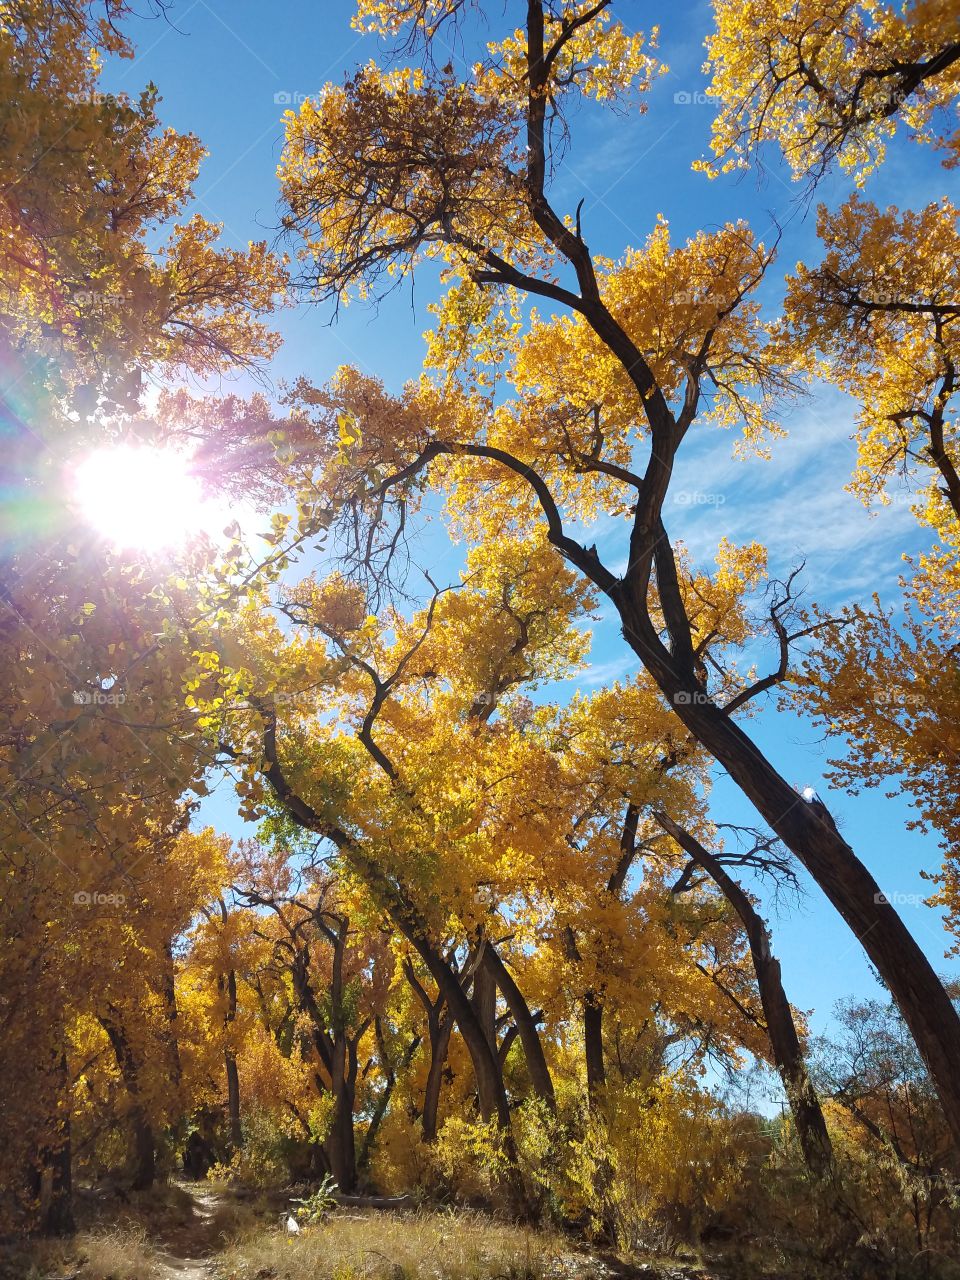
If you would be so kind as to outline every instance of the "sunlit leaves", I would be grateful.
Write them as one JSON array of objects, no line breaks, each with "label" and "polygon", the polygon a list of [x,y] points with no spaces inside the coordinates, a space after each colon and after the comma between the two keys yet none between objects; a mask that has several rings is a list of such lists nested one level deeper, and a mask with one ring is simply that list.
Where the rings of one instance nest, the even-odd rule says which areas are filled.
[{"label": "sunlit leaves", "polygon": [[[937,111],[950,105],[958,90],[957,16],[951,0],[928,0],[899,7],[862,0],[796,0],[788,6],[768,0],[745,3],[722,0],[716,6],[716,30],[707,43],[712,83],[709,92],[722,107],[714,125],[712,147],[717,161],[702,165],[709,171],[743,166],[760,145],[771,140],[779,143],[797,179],[818,178],[835,159],[861,182],[884,157],[886,146],[901,120],[921,139],[937,139],[940,129]],[[951,153],[957,146],[957,135],[944,139]]]},{"label": "sunlit leaves", "polygon": [[953,490],[954,520],[960,513],[960,487],[956,482],[956,371],[960,356],[960,236],[957,210],[946,198],[914,213],[880,208],[855,196],[833,213],[821,207],[817,229],[826,252],[816,267],[801,265],[788,281],[785,334],[797,360],[821,352],[823,373],[861,404],[858,428],[858,461],[852,487],[861,499],[887,501],[886,485],[903,476],[920,488]]}]

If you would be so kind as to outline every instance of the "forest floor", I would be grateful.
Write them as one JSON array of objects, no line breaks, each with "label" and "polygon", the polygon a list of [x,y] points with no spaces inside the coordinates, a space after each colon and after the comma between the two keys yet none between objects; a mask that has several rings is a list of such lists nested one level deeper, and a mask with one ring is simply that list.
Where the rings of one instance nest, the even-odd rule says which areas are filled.
[{"label": "forest floor", "polygon": [[284,1224],[290,1206],[286,1197],[205,1184],[172,1183],[162,1189],[137,1196],[102,1189],[82,1192],[77,1196],[80,1231],[70,1240],[0,1250],[0,1280],[719,1280],[732,1274],[677,1259],[658,1259],[632,1264],[578,1248],[569,1238],[553,1232],[515,1225],[476,1211],[422,1209],[400,1213],[337,1208],[322,1222],[290,1235]]}]

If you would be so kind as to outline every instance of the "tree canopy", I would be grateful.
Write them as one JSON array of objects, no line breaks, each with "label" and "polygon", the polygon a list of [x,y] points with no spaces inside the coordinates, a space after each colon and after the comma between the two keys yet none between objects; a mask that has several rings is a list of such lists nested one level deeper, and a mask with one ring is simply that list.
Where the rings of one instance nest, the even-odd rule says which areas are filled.
[{"label": "tree canopy", "polygon": [[[264,1184],[333,1177],[340,1192],[419,1190],[560,1219],[626,1249],[743,1218],[765,1177],[839,1256],[858,1248],[871,1266],[905,1248],[952,1250],[960,1121],[960,1025],[954,993],[822,799],[788,782],[776,737],[754,725],[802,716],[829,739],[831,782],[851,796],[877,785],[911,797],[916,826],[942,836],[944,863],[921,868],[952,931],[960,915],[958,751],[958,213],[951,200],[882,210],[863,193],[898,129],[953,153],[960,33],[949,4],[716,5],[706,44],[714,119],[712,175],[756,164],[774,143],[810,193],[835,167],[846,177],[841,199],[818,208],[816,265],[780,263],[780,234],[731,220],[679,237],[662,215],[614,256],[592,252],[581,202],[567,207],[555,173],[583,113],[605,113],[629,130],[664,72],[657,28],[640,33],[610,0],[530,0],[494,14],[460,0],[360,0],[354,23],[381,54],[284,115],[278,239],[238,246],[191,207],[203,144],[164,125],[154,85],[132,100],[104,90],[106,64],[133,56],[139,19],[121,0],[0,3],[0,406],[4,431],[0,676],[0,969],[3,1230],[70,1230],[72,1178],[119,1170],[141,1190],[174,1167]],[[763,511],[735,538],[719,512],[710,555],[694,554],[669,527],[677,469],[710,433],[726,433],[737,458],[775,459],[791,405],[824,383],[855,404],[855,469],[822,483],[848,489],[883,521],[892,490],[908,497],[926,549],[906,560],[899,599],[852,599],[771,566]],[[274,313],[294,296],[339,311],[424,278],[433,290],[422,362],[398,388],[360,365],[224,395],[221,375],[268,375],[279,341]],[[185,459],[201,489],[254,515],[150,550],[99,536],[71,493],[70,473],[114,449]],[[773,913],[809,886],[835,909],[885,985],[889,1000],[845,1003],[836,1038],[812,1040],[777,959]],[[719,1086],[754,1064],[776,1075],[787,1112],[778,1123],[736,1108]],[[602,610],[615,618],[635,672],[590,681],[591,630]],[[213,786],[236,795],[235,829],[208,826],[203,800]],[[722,775],[753,815],[734,822],[714,796]],[[437,530],[452,554],[442,575],[422,546]]]}]

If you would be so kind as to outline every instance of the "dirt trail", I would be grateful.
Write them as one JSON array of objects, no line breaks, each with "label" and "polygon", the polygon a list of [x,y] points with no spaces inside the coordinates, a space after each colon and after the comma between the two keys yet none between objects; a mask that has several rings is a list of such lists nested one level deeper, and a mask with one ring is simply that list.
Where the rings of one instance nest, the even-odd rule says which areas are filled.
[{"label": "dirt trail", "polygon": [[220,1192],[183,1186],[193,1203],[194,1217],[187,1223],[165,1231],[159,1243],[158,1259],[163,1280],[210,1280],[214,1274],[213,1257],[224,1245],[222,1234],[225,1216],[230,1214],[229,1198]]}]

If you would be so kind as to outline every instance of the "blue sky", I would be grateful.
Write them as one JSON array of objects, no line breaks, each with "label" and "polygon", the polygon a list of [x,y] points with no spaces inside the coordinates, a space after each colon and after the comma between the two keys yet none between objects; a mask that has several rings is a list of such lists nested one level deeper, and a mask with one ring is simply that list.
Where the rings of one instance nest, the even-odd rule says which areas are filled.
[{"label": "blue sky", "polygon": [[[352,5],[343,0],[292,0],[275,6],[247,0],[177,0],[164,19],[135,21],[130,28],[139,48],[137,59],[109,67],[108,87],[134,93],[151,79],[161,89],[163,122],[199,135],[210,152],[196,187],[196,210],[223,226],[228,243],[275,238],[278,216],[277,170],[287,100],[295,102],[379,54],[378,42],[349,28]],[[711,24],[708,4],[675,2],[661,8],[659,55],[671,70],[651,90],[647,115],[622,118],[584,112],[573,120],[573,143],[557,175],[553,198],[561,211],[572,211],[582,198],[584,232],[593,250],[615,256],[646,239],[659,212],[668,218],[674,240],[744,217],[762,239],[783,228],[778,270],[772,270],[761,295],[773,315],[780,302],[783,272],[817,257],[814,209],[798,203],[798,191],[772,152],[761,183],[754,172],[709,181],[689,168],[707,150],[712,107],[702,102],[702,42]],[[720,537],[767,542],[772,572],[782,575],[804,560],[807,594],[827,606],[868,597],[875,590],[895,605],[901,552],[925,545],[903,494],[875,517],[842,489],[853,467],[852,404],[826,389],[801,403],[785,421],[790,435],[774,446],[772,461],[733,461],[731,433],[710,432],[684,446],[667,515],[668,529],[700,559],[711,557]],[[940,864],[936,840],[904,829],[911,813],[904,800],[884,798],[885,786],[855,798],[830,791],[822,779],[828,752],[810,723],[766,711],[750,729],[791,783],[815,786],[888,895],[895,895],[908,925],[941,971],[957,967],[942,956],[949,942],[935,913],[919,904],[930,888],[918,874]],[[305,373],[319,383],[343,363],[357,364],[396,388],[419,368],[430,290],[420,281],[415,294],[398,290],[375,310],[349,307],[331,327],[329,310],[303,305],[277,318],[285,342],[270,374],[275,381]],[[811,885],[802,905],[771,917],[789,996],[823,1028],[837,997],[877,991],[868,963],[846,926]],[[905,141],[896,143],[865,194],[878,203],[926,204],[955,183],[932,154]],[[588,688],[633,671],[636,664],[608,611],[596,629],[591,669],[569,686]],[[736,788],[718,776],[712,810],[717,821],[750,822],[756,816]],[[231,788],[222,786],[203,806],[202,817],[234,835],[241,832]],[[594,536],[612,567],[622,558],[623,527],[601,525]],[[834,206],[849,195],[850,183],[834,174],[822,184],[817,197]],[[627,2],[616,7],[625,22],[645,26],[658,7]],[[458,558],[438,542],[438,556],[454,574]],[[692,501],[692,493],[718,495],[709,503]],[[502,13],[499,3],[490,9],[492,26]]]}]

